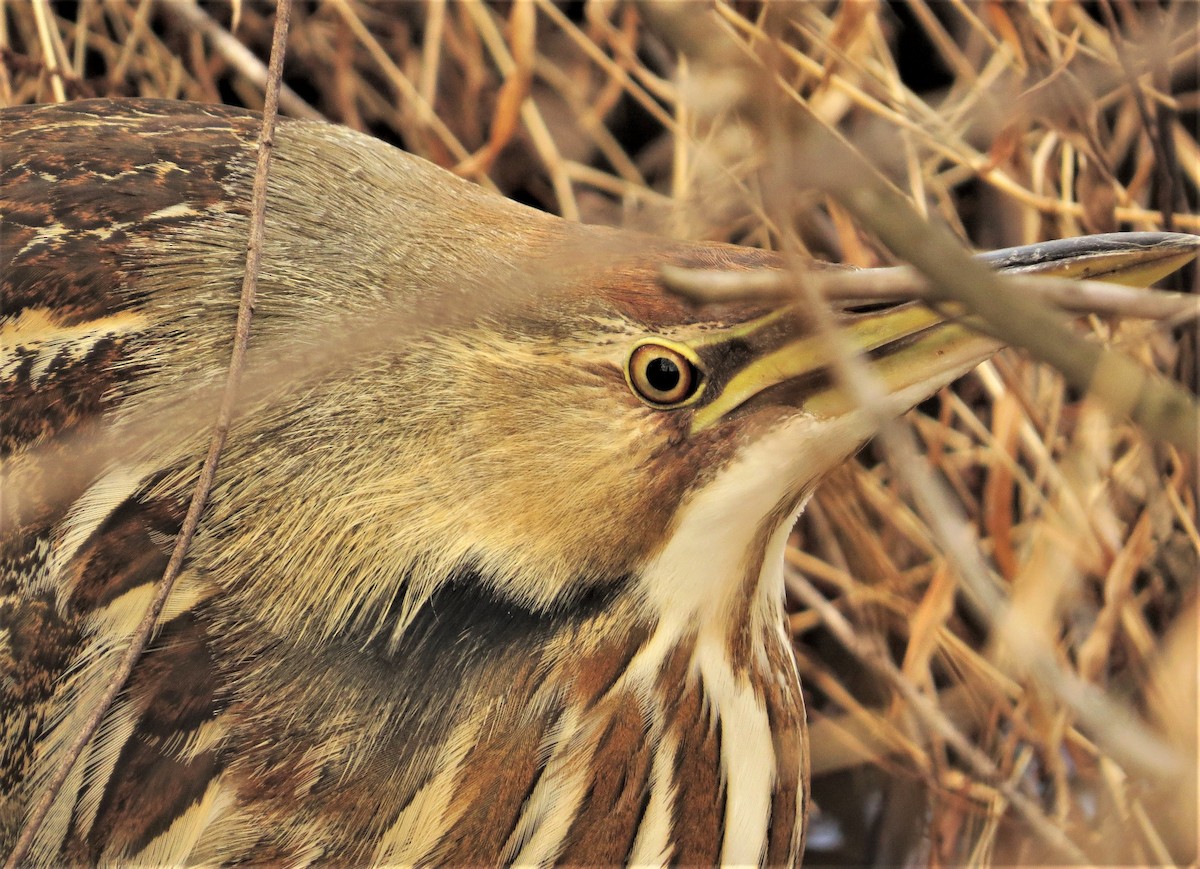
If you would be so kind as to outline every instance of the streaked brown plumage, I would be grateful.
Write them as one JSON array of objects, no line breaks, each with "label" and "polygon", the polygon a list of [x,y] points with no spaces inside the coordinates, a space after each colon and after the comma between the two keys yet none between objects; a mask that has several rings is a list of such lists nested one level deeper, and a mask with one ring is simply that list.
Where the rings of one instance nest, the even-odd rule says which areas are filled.
[{"label": "streaked brown plumage", "polygon": [[[868,417],[837,406],[820,365],[762,384],[756,361],[804,336],[805,317],[746,304],[694,308],[661,290],[656,269],[665,262],[740,269],[777,266],[772,253],[726,246],[681,244],[565,222],[495,197],[384,144],[336,127],[283,121],[278,132],[246,395],[203,524],[151,648],[69,779],[33,846],[35,862],[528,863],[558,862],[798,863],[804,840],[807,756],[802,699],[782,620],[780,553],[788,527],[819,476],[871,433]],[[0,844],[11,849],[29,807],[100,691],[161,573],[196,471],[227,356],[243,262],[257,117],[240,109],[149,101],[93,101],[2,111],[4,501],[0,608]],[[989,341],[957,335],[946,363],[895,390],[909,405],[993,350]],[[695,364],[696,384],[676,397],[671,373]],[[648,367],[626,372],[633,349],[650,339]]]}]

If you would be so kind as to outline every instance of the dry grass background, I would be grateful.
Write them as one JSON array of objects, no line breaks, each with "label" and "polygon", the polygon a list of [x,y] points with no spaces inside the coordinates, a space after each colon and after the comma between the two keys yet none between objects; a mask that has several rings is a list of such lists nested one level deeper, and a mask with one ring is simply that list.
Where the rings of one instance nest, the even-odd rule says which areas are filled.
[{"label": "dry grass background", "polygon": [[[1200,5],[1192,2],[1007,3],[952,0],[686,3],[670,10],[675,22],[702,17],[763,74],[753,82],[758,110],[747,110],[744,80],[702,53],[684,55],[657,7],[621,2],[296,0],[282,103],[285,115],[327,118],[374,134],[514,198],[575,219],[637,227],[662,234],[792,249],[865,267],[894,262],[814,180],[837,166],[772,166],[776,143],[794,133],[779,108],[799,99],[883,170],[923,214],[952,228],[971,247],[993,247],[1114,229],[1199,230]],[[1195,863],[1197,856],[1197,583],[1200,563],[1195,459],[1106,414],[1048,370],[1009,350],[908,415],[904,422],[923,447],[919,478],[944,485],[967,520],[1003,606],[986,613],[963,604],[942,532],[915,507],[907,476],[870,446],[823,485],[798,526],[788,555],[790,619],[813,727],[815,815],[807,861],[813,864]],[[183,0],[0,0],[0,105],[122,94],[260,105],[271,26],[271,5]],[[1196,388],[1195,324],[1118,323],[1093,317],[1086,327],[1099,339]],[[1179,284],[1195,290],[1194,269]]]}]

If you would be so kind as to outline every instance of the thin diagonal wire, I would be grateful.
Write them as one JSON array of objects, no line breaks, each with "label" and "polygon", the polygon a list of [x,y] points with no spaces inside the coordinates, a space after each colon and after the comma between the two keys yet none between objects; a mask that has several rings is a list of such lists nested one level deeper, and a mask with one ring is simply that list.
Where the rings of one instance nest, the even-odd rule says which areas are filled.
[{"label": "thin diagonal wire", "polygon": [[117,695],[124,687],[147,644],[177,578],[207,502],[228,433],[243,371],[256,293],[263,238],[267,179],[271,160],[283,61],[292,0],[277,0],[276,19],[265,96],[263,123],[258,142],[257,164],[252,191],[250,227],[246,263],[233,347],[225,387],[206,458],[173,551],[153,598],[136,630],[104,695],[70,746],[25,824],[20,837],[5,864],[5,869],[17,869],[26,857],[43,822],[83,750],[92,738]]}]

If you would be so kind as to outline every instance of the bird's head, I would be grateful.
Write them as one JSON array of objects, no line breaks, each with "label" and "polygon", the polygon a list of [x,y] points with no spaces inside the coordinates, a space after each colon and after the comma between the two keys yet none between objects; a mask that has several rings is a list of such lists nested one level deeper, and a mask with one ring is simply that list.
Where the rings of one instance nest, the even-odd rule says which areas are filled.
[{"label": "bird's head", "polygon": [[[428,553],[454,541],[436,575],[452,574],[451,564],[471,563],[505,595],[538,608],[565,606],[594,591],[618,586],[638,597],[652,618],[729,630],[759,609],[766,619],[776,614],[782,587],[762,581],[778,565],[786,531],[822,476],[859,448],[876,431],[879,419],[911,408],[997,350],[999,343],[915,303],[842,310],[837,317],[843,349],[861,355],[874,375],[885,406],[866,408],[835,375],[831,343],[804,306],[792,300],[696,304],[670,292],[661,277],[663,265],[734,271],[781,268],[775,254],[729,246],[673,244],[593,229],[556,238],[523,266],[536,291],[507,309],[419,345],[422,363],[396,366],[394,419],[415,420],[399,450],[421,458],[370,476],[373,492],[391,486],[388,517],[421,516],[411,527],[432,530]],[[999,252],[990,259],[1007,269],[1097,275],[1148,284],[1191,257],[1195,244],[1146,236],[1140,242],[1072,241]]]},{"label": "bird's head", "polygon": [[[593,591],[618,585],[643,597],[653,617],[719,623],[740,617],[736,601],[756,589],[769,543],[785,530],[821,476],[858,448],[875,429],[876,412],[863,411],[835,381],[826,344],[800,305],[756,302],[698,306],[667,292],[659,272],[662,263],[722,269],[779,268],[774,255],[732,248],[671,245],[639,239],[650,248],[598,259],[583,253],[586,266],[553,268],[562,284],[504,312],[416,344],[423,363],[396,365],[389,388],[392,421],[405,420],[397,453],[421,458],[369,476],[372,493],[391,488],[386,516],[400,528],[427,530],[433,543],[416,547],[426,553],[453,541],[444,566],[430,575],[449,575],[452,564],[471,563],[523,603],[551,608]],[[895,413],[913,405],[995,349],[995,343],[959,328],[940,329],[941,318],[922,307],[911,305],[841,317],[855,349],[870,354]]]}]

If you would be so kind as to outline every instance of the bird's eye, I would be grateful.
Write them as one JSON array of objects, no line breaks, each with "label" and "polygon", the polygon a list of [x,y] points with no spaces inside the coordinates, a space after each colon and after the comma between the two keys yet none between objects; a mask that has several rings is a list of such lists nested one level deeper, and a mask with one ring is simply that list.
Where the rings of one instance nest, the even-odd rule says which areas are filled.
[{"label": "bird's eye", "polygon": [[668,346],[654,341],[640,344],[631,353],[627,364],[626,373],[629,385],[640,398],[654,407],[665,408],[680,406],[697,395],[702,381],[702,373],[685,348]]}]

